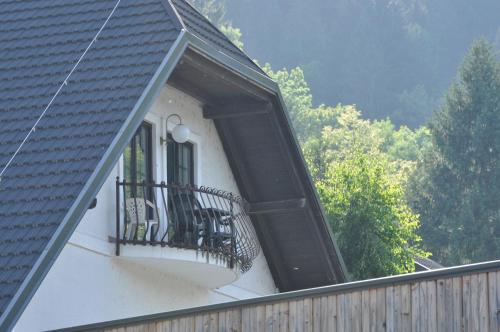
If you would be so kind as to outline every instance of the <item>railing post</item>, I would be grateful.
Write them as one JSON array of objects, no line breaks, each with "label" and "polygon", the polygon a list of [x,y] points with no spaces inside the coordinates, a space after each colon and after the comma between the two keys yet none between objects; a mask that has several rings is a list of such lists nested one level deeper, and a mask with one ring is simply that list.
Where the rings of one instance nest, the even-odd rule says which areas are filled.
[{"label": "railing post", "polygon": [[115,243],[116,247],[115,248],[115,252],[116,256],[120,256],[120,204],[119,189],[120,185],[119,182],[119,178],[117,175],[116,180],[116,236]]},{"label": "railing post", "polygon": [[230,257],[230,268],[232,269],[234,268],[234,264],[236,252],[234,236],[235,236],[234,231],[234,222],[233,201],[233,196],[231,192],[229,196],[230,202],[230,228],[231,232],[230,247],[230,252],[231,250]]}]

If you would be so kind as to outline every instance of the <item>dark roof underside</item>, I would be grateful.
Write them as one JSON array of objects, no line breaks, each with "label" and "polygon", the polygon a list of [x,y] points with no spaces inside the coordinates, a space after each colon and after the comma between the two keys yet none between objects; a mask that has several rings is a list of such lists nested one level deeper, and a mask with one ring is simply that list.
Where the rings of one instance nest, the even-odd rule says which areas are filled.
[{"label": "dark roof underside", "polygon": [[[104,180],[104,175],[96,175],[99,171],[98,164],[109,163],[114,141],[125,128],[132,133],[142,119],[132,119],[134,109],[171,49],[183,26],[209,47],[230,57],[252,72],[262,74],[259,68],[183,0],[172,0],[183,22],[178,21],[177,14],[166,0],[121,0],[109,21],[37,126],[4,174],[0,184],[0,299],[1,329],[9,305],[17,305],[17,310],[21,310],[32,294],[28,292],[20,293],[21,283],[30,281],[34,290],[46,271],[44,267],[34,268],[36,262],[40,263],[46,252],[54,252],[53,260],[66,242],[59,242],[55,246],[48,242],[64,238],[56,232],[62,227],[75,227],[82,215],[71,212],[78,204],[89,203],[92,197],[80,199],[84,187]],[[0,17],[0,171],[4,167],[56,93],[66,77],[107,19],[119,0],[40,0],[36,1],[3,1]],[[301,218],[298,214],[284,218],[268,216],[258,219],[259,233],[267,258],[272,250],[277,262],[293,246],[301,246],[300,234],[308,229],[288,229],[298,238],[277,244],[282,239],[265,237],[275,228],[295,217],[300,222]],[[259,183],[257,178],[251,190],[261,190],[265,199],[267,183]],[[308,182],[305,169],[300,169],[301,181]],[[297,256],[298,263],[307,268],[307,260]],[[275,130],[265,121],[261,130]],[[320,209],[314,207],[315,219],[320,220]],[[271,199],[280,198],[277,187]],[[324,279],[312,276],[315,285]],[[50,260],[44,258],[43,264],[50,267]],[[249,134],[242,131],[235,134],[242,136]],[[26,278],[30,272],[38,277]],[[257,159],[248,166],[259,164]],[[290,192],[284,191],[284,200]],[[289,278],[281,273],[278,277]],[[22,294],[21,301],[15,297]],[[292,139],[289,143],[297,147]],[[230,125],[238,125],[231,120]]]}]

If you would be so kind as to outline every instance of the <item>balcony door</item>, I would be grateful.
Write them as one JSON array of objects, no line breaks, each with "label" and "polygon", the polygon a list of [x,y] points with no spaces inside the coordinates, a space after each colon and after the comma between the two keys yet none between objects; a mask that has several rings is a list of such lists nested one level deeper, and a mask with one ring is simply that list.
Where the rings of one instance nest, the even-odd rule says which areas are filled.
[{"label": "balcony door", "polygon": [[170,134],[168,134],[167,151],[167,179],[168,183],[171,183],[185,185],[194,185],[194,147],[192,143],[188,142],[182,144],[175,142]]}]

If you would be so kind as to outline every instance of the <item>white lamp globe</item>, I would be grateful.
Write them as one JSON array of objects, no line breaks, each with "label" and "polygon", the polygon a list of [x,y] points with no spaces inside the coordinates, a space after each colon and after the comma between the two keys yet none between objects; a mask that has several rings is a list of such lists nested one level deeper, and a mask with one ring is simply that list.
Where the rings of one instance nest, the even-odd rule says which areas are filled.
[{"label": "white lamp globe", "polygon": [[184,143],[188,140],[190,133],[190,128],[183,124],[179,124],[173,129],[172,134],[173,139],[178,143]]}]

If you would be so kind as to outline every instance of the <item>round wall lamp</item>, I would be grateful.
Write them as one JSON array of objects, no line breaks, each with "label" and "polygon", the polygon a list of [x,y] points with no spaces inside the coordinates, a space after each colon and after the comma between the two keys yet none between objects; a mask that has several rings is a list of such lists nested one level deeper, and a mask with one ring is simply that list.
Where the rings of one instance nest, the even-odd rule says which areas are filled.
[{"label": "round wall lamp", "polygon": [[171,117],[175,117],[178,119],[178,123],[174,128],[172,132],[172,137],[175,142],[180,143],[185,143],[188,139],[190,134],[190,130],[187,126],[182,123],[182,121],[181,117],[177,114],[172,114],[167,117],[167,124]]}]

